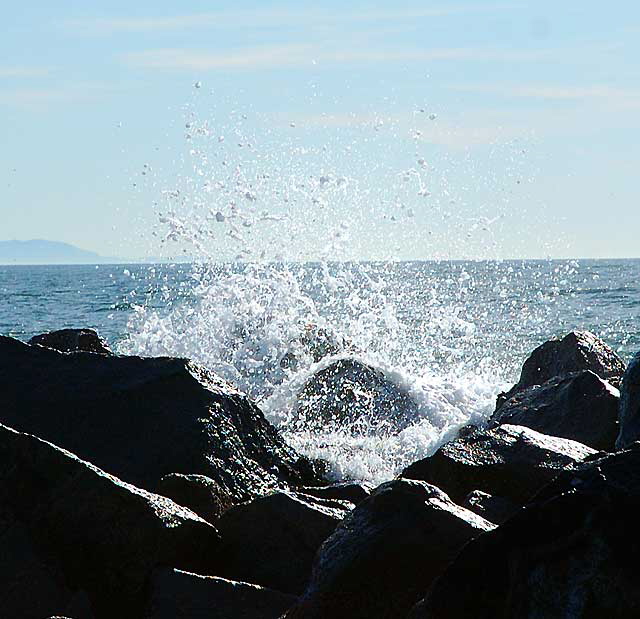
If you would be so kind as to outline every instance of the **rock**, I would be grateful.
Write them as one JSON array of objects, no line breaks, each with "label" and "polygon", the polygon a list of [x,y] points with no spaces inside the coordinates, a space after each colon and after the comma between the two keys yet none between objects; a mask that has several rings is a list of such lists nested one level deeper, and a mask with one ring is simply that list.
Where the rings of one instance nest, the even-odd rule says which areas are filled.
[{"label": "rock", "polygon": [[233,504],[231,497],[211,479],[203,475],[185,475],[176,473],[163,476],[157,485],[156,492],[171,499],[175,502],[189,508],[205,520],[212,523],[229,507]]},{"label": "rock", "polygon": [[105,356],[87,353],[64,354],[38,346],[30,346],[11,338],[0,336],[0,392],[3,397],[0,421],[19,430],[35,434],[65,448],[134,485],[154,490],[161,477],[175,472],[204,475],[210,478],[236,501],[247,499],[288,483],[299,485],[319,483],[319,477],[312,463],[287,446],[278,431],[268,423],[259,409],[231,385],[204,369],[184,359]]},{"label": "rock", "polygon": [[542,433],[578,441],[597,450],[613,451],[618,430],[618,415],[619,391],[587,369],[579,372],[553,378],[542,385],[521,390],[505,402],[492,417],[493,424],[504,423],[525,426]]},{"label": "rock", "polygon": [[622,381],[619,413],[620,423],[620,431],[616,443],[617,448],[621,449],[640,439],[640,352],[634,356],[626,371]]},{"label": "rock", "polygon": [[[470,543],[434,584],[423,602],[413,610],[412,619],[448,619],[468,617],[470,607],[476,619],[492,619],[496,617],[551,617],[565,619],[596,617],[622,618],[640,616],[640,587],[637,576],[637,557],[640,550],[637,532],[637,517],[640,507],[640,445],[635,444],[631,451],[619,453],[578,466],[575,470],[564,472],[538,495],[532,503],[503,525]],[[484,578],[481,574],[490,575],[490,583]]]},{"label": "rock", "polygon": [[309,362],[316,363],[326,357],[353,349],[353,345],[343,336],[326,327],[321,327],[310,322],[302,328],[300,335],[289,342],[289,350],[282,358],[280,362],[282,367],[295,371],[306,357]]},{"label": "rock", "polygon": [[315,554],[322,543],[332,532],[354,505],[340,501],[332,501],[295,493],[278,492],[231,508],[224,513],[216,524],[223,538],[222,554],[225,558],[224,566],[219,575],[256,584],[292,594],[300,594],[307,584]]},{"label": "rock", "polygon": [[470,539],[495,527],[481,517],[455,504],[439,489],[425,483],[400,479],[382,484],[350,514],[321,547],[315,560],[310,584],[300,601],[285,617],[292,619],[347,618],[352,619],[378,617],[403,618],[411,607],[424,593],[431,582],[457,554]]},{"label": "rock", "polygon": [[417,404],[402,388],[393,382],[379,370],[353,359],[341,359],[333,362],[310,378],[298,394],[299,405],[296,414],[296,422],[306,430],[320,429],[328,426],[340,426],[357,434],[392,433],[402,429],[416,419],[418,412]]},{"label": "rock", "polygon": [[113,354],[107,342],[93,329],[63,329],[33,336],[28,343],[32,345],[38,345],[53,349],[62,352],[89,352],[112,355]]},{"label": "rock", "polygon": [[251,584],[231,581],[217,577],[207,577],[178,570],[165,568],[157,570],[152,579],[150,587],[151,593],[145,619],[210,619],[214,618],[227,619],[278,619],[295,601],[296,597]]},{"label": "rock", "polygon": [[477,490],[501,497],[518,505],[522,505],[566,467],[577,463],[598,452],[580,443],[539,433],[526,427],[504,424],[489,430],[476,429],[462,434],[456,439],[442,446],[431,456],[416,462],[405,469],[400,476],[407,478],[422,480],[442,488],[456,503],[462,503],[470,492]]},{"label": "rock", "polygon": [[297,489],[299,492],[320,498],[347,501],[356,505],[360,503],[369,496],[371,491],[368,486],[354,482],[338,482],[326,486],[310,487],[312,486],[301,487]]},{"label": "rock", "polygon": [[[69,592],[85,592],[89,598],[96,619],[111,617],[139,618],[146,602],[146,586],[152,570],[160,564],[212,574],[219,562],[220,538],[215,528],[192,512],[167,499],[132,486],[65,451],[36,437],[0,425],[0,545],[3,550],[0,562],[0,573],[12,575],[0,581],[3,616],[11,617],[31,617],[36,607],[39,617],[57,613],[72,599],[55,599],[56,607],[45,611],[41,606],[45,598],[54,601],[43,572],[65,586]],[[33,558],[37,558],[42,567],[34,572],[30,570]],[[16,585],[26,593],[23,597],[15,595]],[[16,570],[15,557],[20,560],[21,570]],[[20,556],[27,556],[31,565],[27,566]],[[31,583],[31,591],[27,592],[23,586]]]},{"label": "rock", "polygon": [[498,396],[497,411],[504,402],[520,391],[536,385],[542,385],[552,378],[583,370],[589,370],[618,388],[625,369],[625,365],[621,358],[604,342],[589,331],[573,331],[560,340],[554,339],[546,342],[534,350],[528,359],[524,363],[519,381],[509,391]]},{"label": "rock", "polygon": [[474,490],[465,498],[461,505],[467,509],[481,516],[490,522],[497,524],[501,524],[507,520],[519,510],[519,507],[511,502],[501,497],[493,496],[485,492]]}]

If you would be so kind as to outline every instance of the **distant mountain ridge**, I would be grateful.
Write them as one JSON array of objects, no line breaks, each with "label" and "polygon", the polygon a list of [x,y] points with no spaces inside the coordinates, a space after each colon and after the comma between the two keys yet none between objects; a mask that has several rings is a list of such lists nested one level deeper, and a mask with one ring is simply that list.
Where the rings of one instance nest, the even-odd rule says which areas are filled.
[{"label": "distant mountain ridge", "polygon": [[112,262],[120,262],[116,259],[102,256],[95,252],[83,249],[67,243],[37,239],[23,241],[13,240],[0,241],[0,264],[92,264]]}]

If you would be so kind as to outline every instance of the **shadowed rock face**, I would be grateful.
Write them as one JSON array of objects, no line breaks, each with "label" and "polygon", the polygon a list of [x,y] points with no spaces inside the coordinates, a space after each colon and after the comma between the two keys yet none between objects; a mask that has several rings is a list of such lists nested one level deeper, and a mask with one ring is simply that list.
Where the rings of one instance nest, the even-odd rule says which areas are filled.
[{"label": "shadowed rock face", "polygon": [[320,480],[311,463],[287,446],[277,430],[268,423],[258,408],[225,381],[184,359],[103,356],[89,353],[65,354],[38,346],[30,346],[9,337],[0,337],[0,391],[2,398],[0,421],[19,430],[32,433],[61,446],[136,485],[153,490],[164,475],[178,472],[208,476],[236,501],[247,499],[284,484],[317,484]]},{"label": "shadowed rock face", "polygon": [[621,387],[621,394],[619,416],[620,414],[620,431],[616,444],[619,449],[624,448],[630,445],[635,441],[640,440],[640,353],[637,353],[630,363],[625,373]]},{"label": "shadowed rock face", "polygon": [[497,497],[481,491],[475,490],[468,495],[462,503],[462,506],[479,515],[491,522],[499,525],[507,520],[516,513],[520,508],[509,501],[501,497]]},{"label": "shadowed rock face", "polygon": [[[562,619],[605,617],[619,619],[640,616],[640,586],[637,576],[637,559],[640,547],[637,535],[637,515],[640,509],[640,446],[636,443],[631,450],[586,463],[562,474],[539,494],[532,503],[497,529],[478,538],[468,545],[435,583],[425,598],[409,616],[413,619],[460,619],[468,617],[470,607],[476,619],[493,619],[497,617],[552,617]],[[488,573],[491,579],[470,576]]]},{"label": "shadowed rock face", "polygon": [[302,593],[308,582],[314,557],[321,544],[334,530],[353,506],[349,502],[323,499],[298,493],[278,492],[231,508],[225,512],[216,524],[224,540],[222,551],[225,561],[220,575],[236,580],[241,580],[293,594]]},{"label": "shadowed rock face", "polygon": [[234,619],[278,619],[295,602],[296,597],[243,582],[235,582],[216,577],[207,577],[178,570],[165,568],[157,570],[151,581],[151,593],[145,619],[212,619],[216,617]]},{"label": "shadowed rock face", "polygon": [[317,497],[323,499],[347,501],[357,505],[367,498],[370,494],[371,488],[367,485],[354,482],[338,482],[325,486],[317,487],[301,487],[296,490],[301,493]]},{"label": "shadowed rock face", "polygon": [[534,350],[528,359],[524,363],[519,381],[507,392],[498,396],[497,411],[503,403],[518,392],[536,385],[541,385],[553,378],[584,370],[589,370],[618,388],[625,369],[625,365],[621,358],[604,342],[588,331],[573,331],[560,340],[555,339],[546,342]]},{"label": "shadowed rock face", "polygon": [[101,338],[94,329],[66,329],[54,331],[34,336],[29,340],[29,344],[42,346],[56,350],[60,352],[91,352],[103,354],[113,354],[105,340]]},{"label": "shadowed rock face", "polygon": [[418,407],[414,400],[380,371],[355,359],[342,359],[332,363],[311,377],[298,395],[299,406],[297,412],[298,421],[305,429],[322,428],[328,425],[350,429],[355,433],[397,432],[417,419]]},{"label": "shadowed rock face", "polygon": [[490,420],[494,424],[505,423],[525,426],[542,433],[578,441],[597,450],[613,451],[618,430],[618,417],[619,391],[592,372],[584,369],[584,371],[553,378],[542,385],[532,387],[519,391],[502,405]]},{"label": "shadowed rock face", "polygon": [[156,492],[171,499],[175,502],[190,509],[209,522],[213,523],[226,509],[232,505],[232,499],[213,480],[203,475],[170,474],[161,478],[156,488]]},{"label": "shadowed rock face", "polygon": [[401,479],[382,484],[350,514],[321,547],[315,559],[311,581],[299,604],[287,613],[286,617],[292,619],[348,618],[353,619],[377,617],[402,618],[426,590],[431,582],[470,539],[493,528],[493,524],[454,503],[440,490],[425,483]]},{"label": "shadowed rock face", "polygon": [[[3,551],[0,557],[0,597],[3,601],[2,614],[7,617],[41,617],[58,613],[70,605],[74,592],[84,592],[88,597],[96,619],[115,617],[139,618],[146,602],[148,582],[152,570],[160,564],[212,574],[218,564],[220,540],[217,530],[190,511],[165,498],[145,491],[126,483],[71,454],[33,436],[0,425],[0,535]],[[23,588],[26,582],[33,587],[30,593]]]},{"label": "shadowed rock face", "polygon": [[522,505],[566,467],[576,464],[598,452],[580,443],[539,433],[526,427],[505,424],[489,430],[476,429],[464,432],[456,439],[442,446],[431,456],[412,464],[402,472],[402,477],[422,480],[435,485],[447,492],[454,501],[462,503],[470,492],[478,490],[506,499],[518,505]]}]

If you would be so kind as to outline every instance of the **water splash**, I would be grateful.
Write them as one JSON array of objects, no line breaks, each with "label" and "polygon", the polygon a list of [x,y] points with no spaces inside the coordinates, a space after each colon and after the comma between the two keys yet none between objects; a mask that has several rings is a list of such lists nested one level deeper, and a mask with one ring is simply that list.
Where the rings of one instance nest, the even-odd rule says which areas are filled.
[{"label": "water splash", "polygon": [[[457,188],[449,176],[452,156],[424,143],[436,120],[433,113],[405,128],[398,119],[376,117],[365,126],[309,127],[305,130],[292,120],[275,127],[249,111],[236,111],[224,122],[205,119],[190,106],[184,124],[188,152],[177,175],[160,172],[157,165],[145,165],[145,179],[155,174],[158,183],[174,177],[176,182],[161,191],[154,234],[161,247],[171,246],[194,261],[189,286],[179,298],[169,298],[160,306],[148,302],[137,305],[120,351],[148,355],[178,355],[192,358],[230,380],[258,402],[267,416],[302,453],[329,461],[335,477],[381,481],[394,476],[405,465],[430,453],[463,424],[481,421],[491,411],[495,395],[505,384],[503,358],[485,346],[487,316],[467,303],[480,282],[463,268],[448,264],[448,272],[422,273],[423,285],[412,288],[415,298],[406,298],[403,283],[385,262],[363,264],[347,260],[365,254],[392,259],[421,247],[434,231],[449,254],[473,246],[485,248],[506,217],[504,193],[494,192],[494,206],[469,207],[468,187]],[[300,424],[299,397],[308,381],[328,364],[348,356],[370,365],[416,404],[414,422],[395,431],[358,431],[338,425]],[[500,280],[492,280],[496,294],[508,296],[519,284],[505,272]],[[513,305],[512,323],[524,325],[533,312]],[[460,164],[471,167],[466,152]]]}]

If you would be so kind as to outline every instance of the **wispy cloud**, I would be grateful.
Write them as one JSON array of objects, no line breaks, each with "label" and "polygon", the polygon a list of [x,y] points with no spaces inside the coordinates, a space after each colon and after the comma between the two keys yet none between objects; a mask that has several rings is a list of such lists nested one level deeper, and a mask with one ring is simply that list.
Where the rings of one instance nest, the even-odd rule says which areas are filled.
[{"label": "wispy cloud", "polygon": [[114,92],[113,86],[108,84],[91,82],[93,83],[69,84],[58,86],[38,88],[17,88],[0,90],[0,105],[4,105],[20,107],[33,107],[46,106],[58,103],[93,103],[106,95]]},{"label": "wispy cloud", "polygon": [[446,60],[488,60],[509,58],[513,60],[535,60],[547,52],[526,51],[519,53],[507,50],[480,48],[395,49],[391,50],[368,48],[348,48],[340,49],[324,44],[288,44],[284,45],[245,48],[228,51],[191,50],[178,48],[146,50],[122,55],[122,59],[128,64],[137,67],[162,70],[183,70],[206,71],[237,69],[291,68],[327,64],[361,64],[415,62],[426,62]]},{"label": "wispy cloud", "polygon": [[353,113],[288,116],[287,122],[293,120],[298,127],[340,128],[357,129],[368,131],[375,131],[377,135],[383,136],[387,134],[425,144],[434,145],[456,150],[461,150],[510,142],[515,139],[528,139],[534,136],[533,128],[522,125],[503,123],[504,124],[483,123],[481,119],[477,124],[453,124],[439,119],[435,122],[429,121],[426,127],[424,123],[426,116],[422,113],[391,116],[381,113]]},{"label": "wispy cloud", "polygon": [[523,98],[536,100],[578,102],[597,102],[620,108],[636,109],[640,107],[640,89],[633,89],[617,87],[604,84],[576,85],[514,84],[451,84],[448,88],[462,92],[480,93],[509,98]]},{"label": "wispy cloud", "polygon": [[19,78],[40,77],[48,75],[51,73],[51,69],[46,67],[13,66],[0,66],[0,78]]},{"label": "wispy cloud", "polygon": [[308,9],[276,8],[246,11],[223,11],[167,16],[157,16],[110,18],[89,18],[65,20],[61,25],[80,34],[89,32],[106,34],[122,32],[177,31],[193,29],[205,29],[234,27],[267,28],[305,24],[317,25],[331,23],[364,23],[397,21],[434,18],[460,14],[492,12],[513,8],[518,5],[513,3],[495,4],[442,5],[438,7],[411,9],[394,8],[390,9],[334,10],[318,8]]},{"label": "wispy cloud", "polygon": [[640,97],[640,90],[634,90],[614,87],[607,85],[570,86],[558,85],[528,84],[519,85],[515,84],[452,84],[447,87],[456,91],[484,93],[512,97],[518,97],[562,100],[583,99],[603,99],[626,97]]}]

